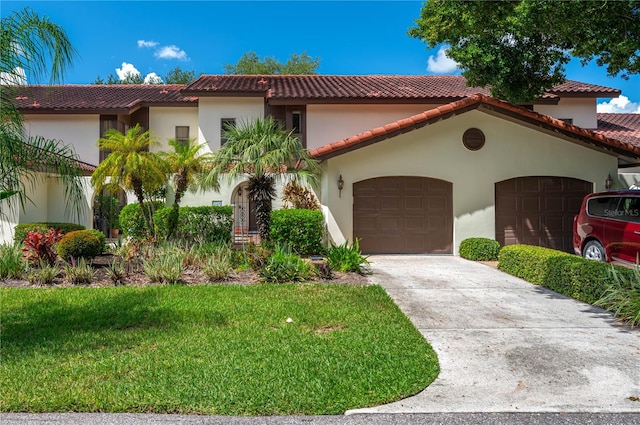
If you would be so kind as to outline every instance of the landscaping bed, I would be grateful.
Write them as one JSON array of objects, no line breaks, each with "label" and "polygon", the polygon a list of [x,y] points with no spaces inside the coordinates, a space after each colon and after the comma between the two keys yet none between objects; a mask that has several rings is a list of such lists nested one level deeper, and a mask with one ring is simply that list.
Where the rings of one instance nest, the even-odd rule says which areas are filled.
[{"label": "landscaping bed", "polygon": [[[92,260],[92,264],[96,272],[91,282],[80,286],[84,287],[104,287],[115,286],[108,273],[108,267],[117,258],[111,254],[102,254]],[[315,276],[310,282],[329,284],[357,285],[361,286],[370,284],[369,276],[358,273],[334,271],[332,279],[323,279]],[[128,286],[150,286],[161,285],[157,282],[153,282],[146,276],[139,262],[134,262],[128,267],[129,271],[121,283]],[[232,271],[228,280],[216,282],[216,284],[235,285],[252,285],[261,283],[257,272],[248,269],[240,271]],[[199,267],[189,266],[184,269],[181,278],[181,284],[190,285],[197,285],[212,284]],[[23,287],[27,288],[46,287],[50,285],[32,284],[25,277],[18,279],[10,279],[0,280],[0,287]],[[53,287],[62,287],[79,286],[67,282],[62,275],[54,279]]]}]

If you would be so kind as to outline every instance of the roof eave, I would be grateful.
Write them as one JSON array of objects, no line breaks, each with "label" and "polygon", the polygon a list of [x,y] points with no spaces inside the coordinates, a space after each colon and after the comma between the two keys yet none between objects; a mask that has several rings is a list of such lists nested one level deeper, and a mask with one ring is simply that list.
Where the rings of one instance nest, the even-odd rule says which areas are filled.
[{"label": "roof eave", "polygon": [[[640,148],[636,147],[629,143],[625,143],[561,121],[541,114],[482,95],[475,95],[461,101],[452,103],[423,113],[405,120],[401,120],[383,127],[377,128],[346,139],[323,146],[312,151],[311,155],[319,160],[324,160],[394,137],[405,132],[411,131],[471,110],[481,108],[486,113],[508,117],[521,124],[540,129],[546,133],[560,136],[566,140],[580,143],[601,151],[605,151],[617,156],[632,159],[640,159]],[[413,118],[419,121],[411,123]]]}]

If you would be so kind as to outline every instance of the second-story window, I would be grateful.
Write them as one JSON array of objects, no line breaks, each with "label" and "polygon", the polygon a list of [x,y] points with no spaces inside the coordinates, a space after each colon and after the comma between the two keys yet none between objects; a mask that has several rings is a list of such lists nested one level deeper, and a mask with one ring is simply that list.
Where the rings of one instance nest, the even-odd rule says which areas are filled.
[{"label": "second-story window", "polygon": [[[118,125],[118,120],[116,115],[100,115],[100,138],[104,137],[107,131],[113,129],[117,129]],[[107,150],[99,150],[99,162],[102,162],[108,155],[111,152]]]},{"label": "second-story window", "polygon": [[189,126],[176,126],[175,129],[175,139],[182,144],[185,145],[188,143],[189,139]]},{"label": "second-story window", "polygon": [[302,105],[297,105],[292,107],[287,107],[286,120],[286,129],[291,131],[293,136],[298,138],[301,142],[304,147],[306,147],[305,111],[305,107]]},{"label": "second-story window", "polygon": [[221,121],[221,146],[225,144],[228,140],[225,136],[225,132],[231,127],[235,127],[236,123],[236,119],[234,118],[222,118]]}]

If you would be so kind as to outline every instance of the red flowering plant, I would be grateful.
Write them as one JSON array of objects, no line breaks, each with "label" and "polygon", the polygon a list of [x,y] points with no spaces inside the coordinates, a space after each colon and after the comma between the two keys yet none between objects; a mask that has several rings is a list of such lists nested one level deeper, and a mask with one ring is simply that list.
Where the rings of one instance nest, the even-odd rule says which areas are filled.
[{"label": "red flowering plant", "polygon": [[39,231],[34,231],[28,232],[23,244],[23,253],[27,261],[31,264],[36,264],[43,262],[52,267],[55,263],[57,258],[57,254],[55,246],[62,237],[63,236],[61,231],[49,228],[47,232]]}]

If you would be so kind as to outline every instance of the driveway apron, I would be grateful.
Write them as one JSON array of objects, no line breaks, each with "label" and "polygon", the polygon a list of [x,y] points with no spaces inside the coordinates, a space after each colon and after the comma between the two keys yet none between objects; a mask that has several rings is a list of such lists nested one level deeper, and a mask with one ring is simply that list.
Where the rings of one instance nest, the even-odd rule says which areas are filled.
[{"label": "driveway apron", "polygon": [[382,286],[437,352],[441,369],[438,378],[421,393],[397,402],[372,408],[352,410],[347,413],[503,412],[640,412],[640,330],[618,324],[611,314],[599,308],[571,299],[502,272],[492,267],[453,256],[372,256],[373,282]]}]

